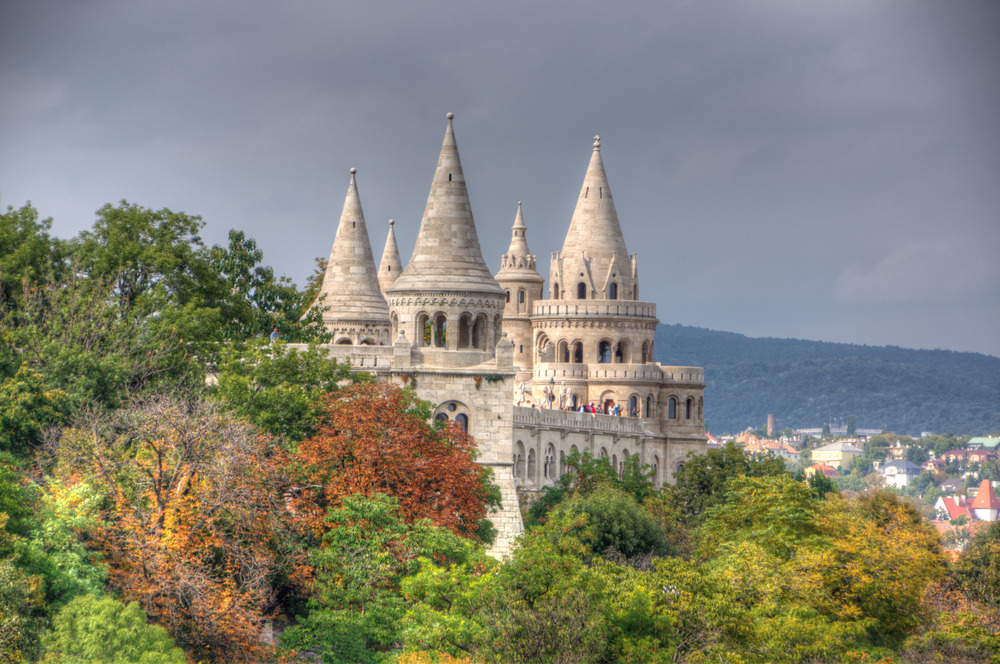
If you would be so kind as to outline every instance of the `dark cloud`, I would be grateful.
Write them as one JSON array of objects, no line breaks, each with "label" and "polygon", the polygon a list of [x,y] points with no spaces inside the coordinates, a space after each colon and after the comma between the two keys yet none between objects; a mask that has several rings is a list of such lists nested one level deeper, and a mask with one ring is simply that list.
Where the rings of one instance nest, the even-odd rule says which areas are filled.
[{"label": "dark cloud", "polygon": [[231,226],[255,235],[276,268],[301,282],[330,244],[352,165],[358,168],[359,188],[378,256],[388,218],[395,218],[404,258],[412,247],[448,112],[452,110],[485,256],[495,269],[508,240],[517,200],[523,201],[530,242],[547,277],[547,255],[560,248],[596,132],[602,134],[604,157],[629,246],[639,253],[644,295],[657,299],[661,320],[766,335],[985,351],[1000,356],[1000,276],[995,258],[1000,247],[1000,139],[995,119],[1000,116],[1000,7],[994,2],[801,1],[633,3],[461,3],[199,2],[145,3],[108,1],[3,3],[0,13],[0,192],[4,206],[31,199],[65,237],[88,227],[98,206],[121,199],[203,215],[207,240],[220,243]]}]

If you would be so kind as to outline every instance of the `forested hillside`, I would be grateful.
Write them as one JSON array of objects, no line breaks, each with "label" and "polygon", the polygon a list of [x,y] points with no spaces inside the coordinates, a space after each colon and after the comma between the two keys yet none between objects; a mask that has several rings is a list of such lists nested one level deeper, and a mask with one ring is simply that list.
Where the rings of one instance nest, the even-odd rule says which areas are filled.
[{"label": "forested hillside", "polygon": [[842,421],[854,414],[858,428],[884,428],[901,433],[917,434],[923,431],[960,434],[981,434],[1000,431],[1000,358],[981,354],[939,350],[914,350],[891,346],[879,347],[792,339],[754,338],[739,334],[678,325],[659,325],[656,334],[656,360],[665,364],[697,365],[706,368],[706,419],[712,433],[734,432],[764,424],[768,413],[776,414],[778,427],[818,427],[832,419]]}]

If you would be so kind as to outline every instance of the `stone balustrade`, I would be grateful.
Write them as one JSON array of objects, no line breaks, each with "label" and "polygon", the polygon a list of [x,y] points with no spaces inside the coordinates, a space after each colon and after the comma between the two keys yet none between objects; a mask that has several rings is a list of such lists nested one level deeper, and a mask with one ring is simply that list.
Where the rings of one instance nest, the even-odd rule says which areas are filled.
[{"label": "stone balustrade", "polygon": [[600,414],[580,413],[581,412],[519,407],[515,406],[513,410],[513,420],[515,427],[541,427],[642,436],[652,435],[646,429],[642,419]]},{"label": "stone balustrade", "polygon": [[699,367],[662,366],[658,364],[597,364],[557,363],[540,363],[535,365],[533,376],[534,380],[543,382],[552,379],[556,381],[600,379],[615,380],[624,380],[661,381],[665,379],[677,382],[704,382],[704,370]]},{"label": "stone balustrade", "polygon": [[[344,362],[349,362],[352,368],[363,369],[390,369],[393,353],[393,346],[378,346],[339,344],[337,345],[326,345],[322,346],[328,357]],[[308,344],[289,343],[288,347],[303,351],[308,349]]]},{"label": "stone balustrade", "polygon": [[625,300],[573,300],[544,300],[536,301],[533,306],[533,315],[537,317],[571,317],[612,316],[656,319],[656,303]]}]

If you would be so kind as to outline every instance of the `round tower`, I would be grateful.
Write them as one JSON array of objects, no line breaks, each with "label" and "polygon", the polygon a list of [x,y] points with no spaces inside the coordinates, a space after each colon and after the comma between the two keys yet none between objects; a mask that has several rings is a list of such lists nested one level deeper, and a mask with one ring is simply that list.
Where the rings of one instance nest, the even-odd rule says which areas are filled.
[{"label": "round tower", "polygon": [[496,280],[504,291],[505,303],[502,328],[508,338],[514,345],[514,362],[517,369],[530,371],[532,367],[532,342],[531,313],[535,301],[543,298],[544,279],[537,272],[536,257],[529,252],[521,202],[519,202],[512,230],[512,238],[508,250],[501,258],[501,269],[496,275]]},{"label": "round tower", "polygon": [[504,304],[504,293],[488,269],[483,259],[453,128],[453,114],[449,113],[444,139],[412,256],[401,276],[385,291],[390,305],[394,340],[402,332],[412,345],[427,349],[429,360],[436,351],[469,351],[466,356],[440,360],[452,366],[478,364],[486,359],[473,351],[493,354],[501,335],[501,321]]},{"label": "round tower", "polygon": [[552,257],[549,298],[534,303],[532,317],[533,341],[533,395],[558,407],[567,407],[592,402],[603,408],[621,407],[623,414],[652,418],[656,416],[662,374],[652,363],[654,334],[657,323],[655,303],[637,301],[637,258],[628,254],[600,151],[600,138],[595,136],[591,157],[562,249]]},{"label": "round tower", "polygon": [[389,309],[380,289],[356,181],[356,169],[351,167],[349,187],[321,288],[313,307],[321,308],[324,325],[333,335],[333,343],[363,345],[387,344],[391,342]]}]

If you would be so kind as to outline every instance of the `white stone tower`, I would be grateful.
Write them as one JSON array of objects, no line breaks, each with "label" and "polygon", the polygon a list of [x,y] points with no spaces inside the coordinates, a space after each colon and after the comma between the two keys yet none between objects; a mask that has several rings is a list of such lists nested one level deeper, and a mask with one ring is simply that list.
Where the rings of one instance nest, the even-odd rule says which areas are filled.
[{"label": "white stone tower", "polygon": [[[544,280],[537,271],[535,255],[531,254],[526,239],[526,231],[521,202],[519,202],[513,226],[511,243],[506,253],[501,257],[501,267],[495,279],[505,291],[505,307],[503,317],[503,331],[514,345],[514,363],[519,370],[529,372],[532,367],[532,341],[531,314],[534,302],[544,297],[543,288]],[[530,380],[530,373],[517,379]]]},{"label": "white stone tower", "polygon": [[[599,137],[595,137],[593,150],[562,250],[552,256],[550,299],[535,302],[532,320],[535,343],[534,395],[544,402],[561,400],[563,406],[593,402],[600,406],[622,406],[625,414],[651,418],[655,416],[659,377],[636,367],[652,362],[653,339],[657,321],[654,303],[637,302],[636,258],[628,254],[601,155]],[[607,371],[618,364],[623,371]]]},{"label": "white stone tower", "polygon": [[352,168],[347,194],[320,292],[313,306],[322,308],[324,324],[333,335],[333,344],[373,345],[390,343],[390,320],[388,307],[380,289],[356,181],[356,169]]},{"label": "white stone tower", "polygon": [[418,396],[436,405],[435,420],[457,422],[475,438],[479,454],[478,462],[492,469],[494,482],[501,488],[503,507],[491,517],[499,532],[493,551],[498,555],[508,554],[515,538],[523,528],[513,479],[511,453],[513,422],[513,344],[500,334],[505,295],[483,260],[453,128],[453,114],[448,113],[446,131],[412,257],[398,279],[385,290],[390,307],[394,339],[391,374],[415,389]]}]

